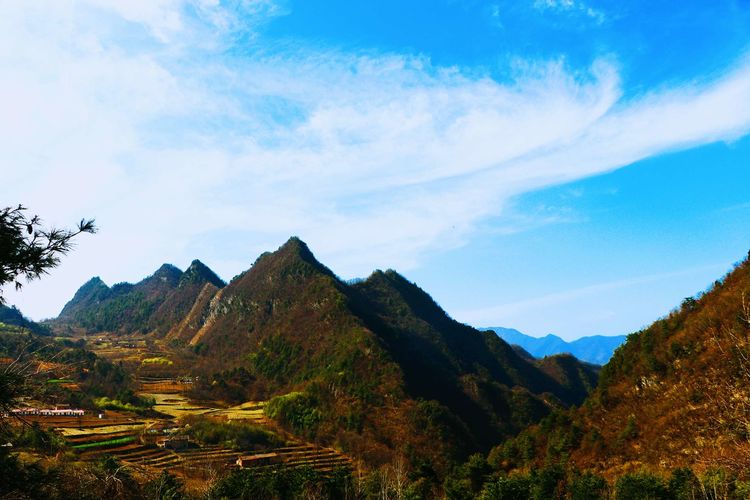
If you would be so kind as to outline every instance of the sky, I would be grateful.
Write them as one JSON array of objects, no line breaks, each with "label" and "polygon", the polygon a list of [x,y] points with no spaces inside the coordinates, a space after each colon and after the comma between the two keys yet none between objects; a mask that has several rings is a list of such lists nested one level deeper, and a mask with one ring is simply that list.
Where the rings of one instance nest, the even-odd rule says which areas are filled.
[{"label": "sky", "polygon": [[70,227],[82,218],[96,218],[100,233],[79,236],[76,247],[49,276],[3,295],[32,319],[55,317],[81,284],[96,275],[109,284],[139,281],[167,261],[183,269],[197,257],[227,280],[249,267],[261,252],[275,249],[294,234],[306,241],[318,258],[344,279],[367,276],[374,269],[394,268],[429,292],[453,318],[473,325],[513,327],[536,337],[554,332],[567,340],[594,334],[616,335],[636,331],[710,285],[747,255],[750,242],[750,1],[450,0],[235,0],[73,0],[60,1],[0,1],[0,197],[3,207],[22,203],[51,226]]}]

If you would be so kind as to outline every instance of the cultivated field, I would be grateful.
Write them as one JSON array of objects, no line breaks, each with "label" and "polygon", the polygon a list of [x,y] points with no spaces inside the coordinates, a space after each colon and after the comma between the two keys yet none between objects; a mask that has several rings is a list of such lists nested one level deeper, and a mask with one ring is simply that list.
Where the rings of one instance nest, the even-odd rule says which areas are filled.
[{"label": "cultivated field", "polygon": [[158,343],[148,343],[138,338],[124,338],[103,334],[89,340],[91,349],[98,355],[113,361],[120,362],[138,378],[139,390],[137,395],[155,400],[153,409],[165,416],[164,418],[146,418],[120,411],[106,411],[102,420],[95,415],[79,417],[28,417],[29,421],[39,421],[43,426],[58,429],[83,460],[93,460],[109,455],[147,473],[157,473],[164,470],[180,475],[189,482],[211,480],[237,466],[237,459],[259,453],[273,455],[272,463],[256,467],[260,469],[271,467],[311,467],[324,474],[343,468],[351,470],[353,465],[349,458],[335,450],[297,441],[291,436],[285,435],[289,445],[261,451],[246,451],[230,449],[221,445],[200,446],[192,441],[185,449],[174,450],[157,447],[155,440],[170,436],[163,430],[181,425],[177,422],[181,417],[198,415],[221,421],[240,420],[280,432],[264,413],[265,402],[253,401],[223,408],[217,403],[196,403],[184,395],[192,387],[193,379],[185,374],[189,372],[170,360],[170,351]]}]

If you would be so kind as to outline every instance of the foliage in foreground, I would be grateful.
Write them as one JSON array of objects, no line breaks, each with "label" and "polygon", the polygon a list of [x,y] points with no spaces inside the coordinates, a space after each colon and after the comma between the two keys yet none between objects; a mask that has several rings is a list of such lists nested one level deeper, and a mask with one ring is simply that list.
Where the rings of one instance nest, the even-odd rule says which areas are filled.
[{"label": "foliage in foreground", "polygon": [[82,233],[96,233],[95,221],[82,219],[75,230],[68,230],[52,228],[46,229],[42,227],[40,218],[36,215],[29,217],[24,206],[0,208],[0,304],[4,303],[1,286],[13,282],[17,290],[22,288],[22,279],[29,281],[37,279],[59,264],[60,256],[64,255],[72,248],[73,238]]},{"label": "foliage in foreground", "polygon": [[609,484],[604,478],[590,471],[581,472],[574,468],[557,464],[522,472],[508,473],[494,469],[481,454],[472,456],[466,463],[456,468],[443,484],[446,498],[453,500],[467,500],[477,498],[485,500],[508,500],[523,499],[546,500],[550,499],[593,500],[715,500],[748,499],[750,494],[750,482],[742,480],[722,469],[711,469],[698,476],[689,468],[684,467],[673,470],[667,478],[644,470],[621,475],[613,484]]},{"label": "foliage in foreground", "polygon": [[325,476],[311,468],[307,467],[292,468],[286,467],[278,467],[268,470],[261,470],[245,469],[234,472],[217,483],[210,492],[211,498],[230,499],[255,499],[282,500],[302,498],[352,498],[354,491],[352,477],[345,471],[338,471]]}]

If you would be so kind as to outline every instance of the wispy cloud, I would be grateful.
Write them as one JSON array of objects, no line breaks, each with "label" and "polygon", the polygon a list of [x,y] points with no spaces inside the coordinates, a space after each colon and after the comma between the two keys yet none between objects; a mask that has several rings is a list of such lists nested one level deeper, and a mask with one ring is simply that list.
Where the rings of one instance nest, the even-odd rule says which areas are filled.
[{"label": "wispy cloud", "polygon": [[463,245],[483,221],[501,214],[509,199],[527,191],[605,172],[658,153],[743,136],[750,126],[750,64],[740,64],[713,81],[685,84],[623,102],[616,65],[606,60],[575,72],[558,62],[530,65],[505,84],[457,67],[436,67],[426,58],[395,54],[341,52],[293,45],[265,47],[254,30],[283,11],[268,1],[243,2],[241,10],[227,10],[211,1],[91,2],[3,5],[0,15],[0,94],[4,111],[0,118],[0,155],[3,178],[0,194],[8,203],[23,202],[55,223],[64,224],[84,216],[96,216],[103,231],[85,242],[43,286],[30,286],[17,302],[34,316],[54,314],[79,283],[94,272],[111,281],[139,278],[167,258],[179,264],[200,256],[227,278],[246,267],[260,251],[276,246],[292,233],[305,238],[327,263],[344,276],[361,275],[376,267],[412,268],[428,253]]},{"label": "wispy cloud", "polygon": [[533,7],[540,11],[545,11],[560,12],[585,16],[600,24],[606,21],[606,14],[601,10],[593,8],[583,1],[577,0],[534,0]]},{"label": "wispy cloud", "polygon": [[[570,340],[585,335],[601,334],[612,335],[636,331],[677,305],[687,294],[685,290],[697,290],[705,286],[727,267],[723,264],[714,264],[672,271],[636,276],[630,278],[591,284],[512,302],[471,309],[455,311],[455,316],[458,320],[481,326],[512,326],[534,336],[541,336],[552,332]],[[567,318],[563,323],[558,320],[562,317]],[[643,301],[644,296],[651,300]]]},{"label": "wispy cloud", "polygon": [[703,266],[675,271],[638,276],[627,279],[595,284],[573,289],[531,298],[511,303],[459,312],[459,316],[464,320],[477,325],[482,325],[498,321],[502,322],[506,317],[515,317],[525,314],[537,314],[550,306],[568,303],[584,297],[614,290],[627,288],[683,276],[691,275],[708,271],[715,272],[725,268],[725,264],[713,264],[711,265]]}]

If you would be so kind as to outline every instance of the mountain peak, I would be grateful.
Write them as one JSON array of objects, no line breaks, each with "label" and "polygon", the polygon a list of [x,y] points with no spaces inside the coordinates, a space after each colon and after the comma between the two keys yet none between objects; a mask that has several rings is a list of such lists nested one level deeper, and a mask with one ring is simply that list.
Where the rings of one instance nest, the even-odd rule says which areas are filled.
[{"label": "mountain peak", "polygon": [[168,263],[164,263],[158,268],[153,275],[155,277],[168,277],[182,274],[182,271],[174,265]]},{"label": "mountain peak", "polygon": [[171,264],[165,263],[158,268],[153,274],[142,281],[142,283],[150,283],[157,282],[166,283],[175,287],[183,273],[179,268]]},{"label": "mountain peak", "polygon": [[365,281],[373,282],[384,281],[389,282],[392,284],[404,284],[408,285],[417,286],[407,280],[403,275],[392,269],[388,269],[384,271],[380,269],[376,269],[378,270],[373,271],[370,275]]},{"label": "mountain peak", "polygon": [[306,260],[311,258],[317,261],[306,243],[296,236],[292,236],[276,251],[279,253],[292,253],[298,255]]},{"label": "mountain peak", "polygon": [[180,280],[180,284],[189,283],[208,282],[220,288],[222,288],[226,283],[207,266],[199,260],[195,258],[190,265],[181,276]]},{"label": "mountain peak", "polygon": [[64,307],[60,314],[60,317],[68,317],[80,308],[84,308],[91,304],[96,303],[102,300],[106,297],[111,294],[111,290],[98,275],[92,278],[82,285],[76,292],[73,297]]},{"label": "mountain peak", "polygon": [[256,266],[262,262],[265,268],[273,267],[278,269],[289,267],[296,267],[301,263],[311,267],[317,271],[335,277],[333,272],[320,262],[316,258],[305,242],[298,237],[293,236],[274,252],[269,252],[262,254],[256,262]]},{"label": "mountain peak", "polygon": [[89,286],[97,286],[102,285],[107,286],[99,276],[95,276],[85,283],[82,287]]}]

